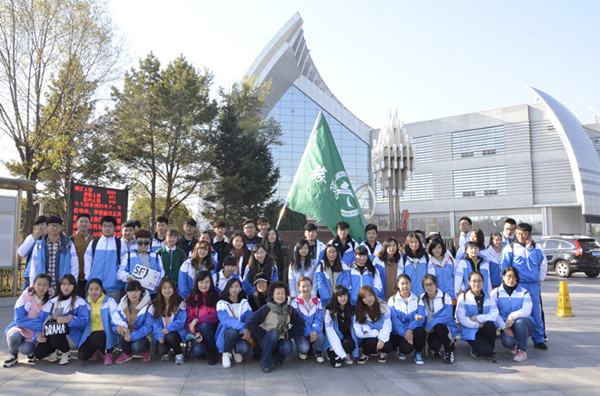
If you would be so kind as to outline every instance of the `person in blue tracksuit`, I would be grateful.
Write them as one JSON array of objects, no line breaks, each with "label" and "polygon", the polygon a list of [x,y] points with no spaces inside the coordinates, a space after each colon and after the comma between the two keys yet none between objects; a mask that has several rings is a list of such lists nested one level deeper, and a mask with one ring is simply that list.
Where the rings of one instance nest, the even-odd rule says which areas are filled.
[{"label": "person in blue tracksuit", "polygon": [[437,280],[435,276],[430,274],[423,275],[422,283],[425,293],[421,295],[421,299],[420,304],[424,305],[425,313],[425,331],[428,333],[427,338],[427,344],[430,350],[433,351],[433,356],[437,357],[441,356],[440,350],[443,345],[444,349],[444,362],[451,365],[454,361],[454,341],[459,332],[459,329],[453,315],[452,301],[449,295],[438,289]]},{"label": "person in blue tracksuit", "polygon": [[384,296],[383,293],[383,287],[380,274],[368,257],[367,250],[365,247],[358,246],[355,252],[355,257],[356,261],[338,278],[338,284],[344,285],[349,291],[352,305],[356,307],[359,291],[361,287],[367,285],[372,287],[378,297]]},{"label": "person in blue tracksuit", "polygon": [[368,250],[369,259],[374,262],[377,255],[382,249],[382,245],[377,239],[378,230],[375,224],[369,223],[365,228],[365,234],[366,240],[361,243],[360,242],[360,246],[365,246]]},{"label": "person in blue tracksuit", "polygon": [[390,307],[392,324],[392,333],[391,337],[393,344],[399,351],[398,356],[400,360],[406,360],[408,354],[414,351],[414,360],[416,364],[420,365],[424,364],[422,353],[426,339],[426,334],[424,326],[425,310],[424,306],[420,302],[420,297],[411,292],[411,281],[407,274],[401,274],[398,278],[397,284],[398,292],[389,298],[388,305]]},{"label": "person in blue tracksuit", "polygon": [[273,356],[275,352],[275,364],[280,366],[288,355],[292,354],[293,346],[290,339],[302,333],[305,327],[304,320],[300,314],[288,304],[289,294],[288,286],[284,282],[277,281],[270,284],[267,294],[269,297],[266,304],[248,318],[246,326],[256,340],[262,351],[261,358],[261,368],[264,373],[270,373]]},{"label": "person in blue tracksuit", "polygon": [[400,263],[398,276],[401,273],[405,273],[410,277],[412,285],[412,292],[417,295],[423,294],[424,290],[422,286],[422,280],[424,275],[429,274],[434,274],[434,269],[429,259],[429,257],[418,236],[413,231],[407,235],[404,248],[405,250]]},{"label": "person in blue tracksuit", "polygon": [[353,263],[355,254],[355,250],[358,245],[352,238],[349,234],[349,227],[348,223],[342,221],[336,224],[336,228],[337,236],[328,242],[336,247],[340,253],[341,259],[345,264],[349,266]]},{"label": "person in blue tracksuit", "polygon": [[64,275],[69,274],[73,275],[77,279],[79,272],[79,262],[74,243],[67,236],[62,233],[63,221],[60,217],[54,216],[49,216],[46,222],[47,228],[47,234],[35,242],[31,257],[29,277],[34,277],[42,273],[47,273],[52,278],[51,289],[57,289],[60,280]]},{"label": "person in blue tracksuit", "polygon": [[89,319],[89,313],[85,301],[76,294],[77,280],[72,274],[66,274],[60,279],[57,296],[48,301],[43,311],[41,311],[39,318],[43,321],[55,319],[58,324],[65,323],[69,328],[69,334],[54,334],[47,337],[40,333],[39,337],[34,337],[34,341],[38,342],[34,350],[35,357],[39,360],[43,359],[48,356],[48,362],[53,363],[57,361],[57,350],[62,353],[60,358],[59,365],[69,365],[70,355],[69,351],[76,348],[81,345],[82,336]]},{"label": "person in blue tracksuit", "polygon": [[33,337],[43,331],[43,327],[44,321],[39,318],[41,312],[45,307],[47,303],[54,293],[50,286],[51,278],[46,274],[40,274],[33,279],[32,285],[22,292],[15,304],[14,311],[14,319],[7,327],[4,334],[8,345],[9,354],[8,359],[4,362],[3,367],[10,367],[18,363],[18,354],[20,353],[27,356],[28,362],[33,362],[35,358],[33,353],[34,349]]},{"label": "person in blue tracksuit", "polygon": [[[91,360],[96,360],[103,355],[104,365],[113,365],[112,352],[113,347],[117,345],[118,341],[117,333],[114,331],[112,319],[117,310],[117,303],[111,297],[106,294],[101,280],[97,278],[93,278],[88,281],[86,285],[87,297],[85,299],[90,318],[86,326],[81,339],[81,344],[78,351],[78,359],[82,361]],[[126,326],[125,322],[121,320],[118,324]]]},{"label": "person in blue tracksuit", "polygon": [[102,235],[97,241],[93,241],[87,245],[84,257],[84,269],[85,279],[88,280],[96,278],[101,280],[104,288],[110,297],[117,301],[120,299],[125,283],[118,279],[118,272],[120,267],[128,257],[126,245],[121,238],[115,238],[114,233],[117,222],[113,216],[106,216],[101,219]]},{"label": "person in blue tracksuit", "polygon": [[318,231],[317,226],[313,223],[307,223],[304,227],[304,237],[308,242],[311,259],[317,261],[315,262],[320,262],[324,257],[326,245],[322,242],[317,239]]},{"label": "person in blue tracksuit", "polygon": [[305,276],[310,278],[313,282],[313,294],[316,295],[317,287],[315,275],[318,264],[318,262],[311,257],[309,245],[307,240],[301,239],[296,244],[294,250],[294,255],[288,269],[288,283],[291,299],[295,298],[299,295],[298,284],[299,279]]},{"label": "person in blue tracksuit", "polygon": [[512,243],[516,238],[516,234],[517,224],[515,220],[511,218],[507,218],[504,223],[502,235],[502,239],[503,247]]},{"label": "person in blue tracksuit", "polygon": [[333,289],[338,285],[338,280],[343,272],[349,268],[341,261],[338,250],[332,245],[328,245],[325,250],[325,254],[323,258],[317,266],[315,273],[315,278],[317,286],[317,294],[321,300],[323,306],[327,306],[327,305],[331,299]]},{"label": "person in blue tracksuit", "polygon": [[33,249],[35,242],[47,234],[47,227],[46,225],[47,217],[42,215],[38,217],[34,220],[34,226],[35,230],[33,234],[29,235],[18,248],[17,252],[19,256],[26,259],[26,266],[21,277],[23,277],[22,292],[26,290],[30,285],[30,280],[29,275],[31,264],[31,260]]},{"label": "person in blue tracksuit", "polygon": [[354,332],[353,321],[353,308],[349,300],[349,293],[346,287],[342,285],[339,285],[334,288],[331,301],[327,305],[325,310],[324,321],[325,333],[324,348],[327,352],[330,362],[334,368],[338,368],[342,366],[342,362],[348,364],[352,364],[355,358],[359,357],[358,341]]},{"label": "person in blue tracksuit", "polygon": [[478,244],[473,241],[466,242],[466,254],[456,266],[454,278],[454,289],[457,297],[462,293],[466,292],[469,286],[468,279],[470,272],[480,272],[484,279],[484,283],[483,290],[488,296],[492,291],[491,282],[489,264],[485,257],[481,256]]},{"label": "person in blue tracksuit", "polygon": [[178,294],[185,300],[194,286],[194,282],[195,278],[200,271],[207,271],[211,273],[216,272],[214,263],[210,255],[212,247],[207,241],[198,241],[198,242],[193,249],[192,256],[185,261],[181,266],[179,271],[178,286]]},{"label": "person in blue tracksuit", "polygon": [[246,327],[246,322],[252,313],[252,310],[244,293],[241,281],[237,278],[233,278],[228,281],[223,290],[222,298],[217,304],[217,311],[219,322],[215,336],[217,349],[222,353],[222,362],[223,368],[230,368],[232,356],[236,363],[242,363],[243,357],[249,353],[251,349],[250,341],[252,341],[252,336],[250,332]]},{"label": "person in blue tracksuit", "polygon": [[399,265],[401,257],[398,247],[398,241],[393,237],[387,237],[384,242],[381,250],[377,254],[373,263],[376,268],[379,272],[383,288],[383,294],[387,300],[396,293],[396,284],[398,276],[403,272],[399,269]]},{"label": "person in blue tracksuit", "polygon": [[527,358],[527,340],[533,333],[535,329],[535,324],[531,316],[532,305],[531,298],[528,291],[519,285],[519,275],[518,270],[514,267],[509,266],[504,268],[502,277],[503,281],[502,285],[492,291],[491,297],[497,305],[499,313],[496,319],[497,326],[502,330],[501,337],[501,342],[514,356],[512,361],[519,362],[524,362]]},{"label": "person in blue tracksuit", "polygon": [[453,301],[453,306],[456,299],[455,289],[454,274],[455,269],[454,260],[452,256],[441,239],[433,238],[430,242],[427,248],[438,284],[438,288],[450,296]]},{"label": "person in blue tracksuit", "polygon": [[307,359],[307,354],[312,343],[314,348],[315,356],[317,363],[324,363],[323,350],[324,337],[323,332],[323,317],[321,301],[317,296],[312,295],[312,280],[307,277],[301,277],[298,283],[298,288],[300,293],[291,303],[292,307],[298,311],[302,316],[305,322],[305,328],[302,334],[295,337],[296,344],[299,354],[299,358],[303,360]]},{"label": "person in blue tracksuit", "polygon": [[498,315],[498,309],[494,301],[488,294],[483,291],[484,281],[482,274],[478,272],[471,272],[469,275],[469,287],[467,291],[459,296],[456,314],[457,319],[461,327],[460,331],[461,339],[469,343],[471,350],[471,356],[476,357],[483,356],[488,358],[489,362],[494,363],[498,362],[495,351],[496,330],[495,321]]},{"label": "person in blue tracksuit", "polygon": [[185,303],[181,297],[177,294],[177,287],[172,277],[166,276],[159,282],[157,297],[154,303],[153,310],[153,336],[155,353],[164,361],[168,361],[169,357],[169,352],[172,350],[175,356],[175,365],[181,365],[184,363],[183,358],[183,351],[181,347],[182,341],[186,339],[187,332],[185,328],[185,324],[187,316]]},{"label": "person in blue tracksuit", "polygon": [[134,252],[127,252],[120,264],[118,273],[117,275],[119,280],[123,282],[130,282],[136,279],[133,274],[136,265],[149,268],[160,273],[159,274],[156,285],[152,290],[148,290],[152,297],[157,293],[158,287],[158,282],[163,278],[165,273],[161,258],[161,257],[154,252],[149,250],[149,246],[152,235],[148,229],[139,229],[136,233],[136,242],[139,248]]},{"label": "person in blue tracksuit", "polygon": [[[117,310],[112,316],[113,324],[113,330],[118,334],[119,340],[119,344],[123,352],[114,362],[120,364],[127,362],[133,359],[133,354],[141,354],[145,362],[151,360],[149,336],[152,334],[153,326],[153,309],[149,293],[136,279],[127,284],[126,289],[126,294],[121,300],[118,305]],[[127,326],[122,326],[124,321]]]},{"label": "person in blue tracksuit", "polygon": [[243,280],[244,291],[246,295],[253,295],[256,291],[253,282],[255,275],[261,272],[267,274],[270,278],[270,283],[279,280],[279,276],[276,264],[269,256],[266,247],[262,244],[257,244],[252,247],[250,259],[248,265],[245,270],[242,278]]},{"label": "person in blue tracksuit", "polygon": [[234,256],[228,254],[223,260],[221,270],[212,274],[213,282],[216,288],[220,292],[222,292],[226,286],[227,283],[233,278],[241,278],[234,272],[238,264]]},{"label": "person in blue tracksuit", "polygon": [[378,298],[371,286],[365,285],[360,288],[353,321],[354,332],[362,348],[362,353],[358,360],[359,365],[366,363],[370,355],[376,353],[380,363],[385,363],[387,359],[387,354],[394,348],[390,337],[392,328],[392,324],[390,316],[390,309],[384,301]]},{"label": "person in blue tracksuit", "polygon": [[532,302],[532,316],[535,323],[535,330],[533,334],[534,347],[543,350],[547,350],[547,346],[544,341],[544,327],[541,310],[540,282],[544,280],[546,275],[547,265],[543,251],[534,242],[531,237],[532,226],[526,223],[521,223],[517,225],[516,240],[504,248],[501,265],[502,271],[507,267],[512,266],[518,270],[520,279],[520,286],[524,288],[529,292]]},{"label": "person in blue tracksuit", "polygon": [[159,216],[156,220],[156,232],[153,237],[151,232],[151,252],[155,252],[163,246],[165,245],[166,234],[168,227],[169,222],[168,218],[163,216]]}]

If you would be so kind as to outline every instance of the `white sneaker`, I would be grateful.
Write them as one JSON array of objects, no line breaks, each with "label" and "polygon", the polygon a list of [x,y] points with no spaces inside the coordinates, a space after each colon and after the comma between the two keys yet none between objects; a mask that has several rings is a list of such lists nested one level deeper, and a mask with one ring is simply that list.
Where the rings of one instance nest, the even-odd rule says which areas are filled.
[{"label": "white sneaker", "polygon": [[161,361],[168,361],[169,359],[169,355],[168,353],[166,354],[161,357]]},{"label": "white sneaker", "polygon": [[307,358],[307,354],[305,353],[299,353],[299,358],[302,360],[306,360]]},{"label": "white sneaker", "polygon": [[61,356],[59,363],[60,366],[69,365],[70,353],[63,353]]},{"label": "white sneaker", "polygon": [[232,356],[230,352],[224,352],[222,355],[222,364],[223,368],[230,368],[231,366],[231,356]]},{"label": "white sneaker", "polygon": [[184,363],[183,354],[179,354],[175,355],[175,365],[183,365]]},{"label": "white sneaker", "polygon": [[51,363],[56,363],[58,361],[58,357],[56,349],[55,351],[49,354],[48,357],[48,362]]},{"label": "white sneaker", "polygon": [[242,363],[243,359],[243,355],[238,353],[233,353],[233,357],[235,362],[238,363]]},{"label": "white sneaker", "polygon": [[18,357],[17,355],[9,354],[8,359],[3,363],[3,367],[10,367],[18,363]]},{"label": "white sneaker", "polygon": [[325,360],[322,355],[322,352],[316,352],[315,354],[317,363],[323,363]]}]

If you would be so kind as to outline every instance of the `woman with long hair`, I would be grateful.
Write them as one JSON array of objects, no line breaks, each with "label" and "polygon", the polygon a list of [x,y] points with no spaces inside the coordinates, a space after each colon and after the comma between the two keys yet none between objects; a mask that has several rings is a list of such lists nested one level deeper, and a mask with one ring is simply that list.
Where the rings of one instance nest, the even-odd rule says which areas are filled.
[{"label": "woman with long hair", "polygon": [[235,274],[241,277],[245,272],[246,267],[248,264],[250,257],[250,251],[246,244],[246,240],[242,231],[234,231],[231,235],[229,239],[229,243],[225,250],[225,255],[229,254],[235,256],[238,266],[236,269]]},{"label": "woman with long hair", "polygon": [[353,308],[350,302],[349,293],[346,287],[342,285],[338,285],[334,289],[331,301],[327,304],[324,318],[325,334],[324,349],[328,351],[328,356],[333,367],[338,368],[342,366],[342,362],[349,364],[353,364],[354,358],[358,358],[358,341],[355,334],[353,324]]},{"label": "woman with long hair", "polygon": [[260,244],[257,244],[253,246],[250,257],[249,263],[245,270],[242,282],[246,295],[252,295],[256,291],[253,284],[254,277],[259,273],[267,274],[271,283],[272,282],[279,280],[277,268],[275,264],[268,255],[268,253],[264,245]]},{"label": "woman with long hair", "polygon": [[402,272],[399,272],[399,264],[401,256],[398,247],[398,241],[393,237],[387,237],[385,240],[380,251],[376,255],[373,263],[376,269],[379,271],[383,288],[383,292],[386,301],[396,293],[396,282],[398,275]]},{"label": "woman with long hair", "polygon": [[412,286],[412,292],[419,297],[424,291],[422,285],[422,280],[425,274],[434,274],[435,271],[427,253],[417,234],[412,232],[407,235],[405,242],[404,251],[400,262],[398,275],[401,273],[405,273],[410,277]]},{"label": "woman with long hair", "polygon": [[287,282],[288,269],[289,261],[287,245],[283,245],[278,233],[274,228],[268,228],[266,232],[266,238],[263,239],[262,243],[267,250],[269,258],[275,263],[280,280]]},{"label": "woman with long hair", "polygon": [[194,286],[194,281],[199,271],[206,271],[210,272],[214,270],[215,266],[211,256],[211,250],[212,248],[209,242],[201,240],[195,244],[193,251],[192,256],[183,263],[179,271],[178,288],[178,293],[181,298],[186,299],[188,295]]},{"label": "woman with long hair", "polygon": [[299,279],[305,276],[311,279],[313,283],[313,289],[311,292],[316,295],[316,285],[315,274],[317,265],[317,261],[311,257],[309,244],[306,239],[301,239],[295,244],[294,255],[290,264],[288,272],[288,284],[291,298],[295,298],[299,295],[298,284]]},{"label": "woman with long hair", "polygon": [[386,363],[387,354],[392,350],[393,346],[390,337],[392,326],[390,315],[390,310],[386,303],[378,298],[371,286],[365,285],[360,288],[354,316],[353,324],[355,333],[362,347],[362,354],[358,360],[359,365],[367,362],[368,358],[371,354],[377,354],[379,363]]},{"label": "woman with long hair", "polygon": [[361,286],[368,285],[373,289],[377,297],[382,297],[383,286],[379,272],[368,257],[368,251],[366,247],[362,246],[358,246],[355,250],[355,262],[350,266],[349,270],[345,271],[338,279],[338,284],[344,285],[349,291],[352,305],[356,305],[359,298],[358,294]]},{"label": "woman with long hair", "polygon": [[185,304],[177,292],[177,287],[173,279],[167,276],[162,279],[159,284],[157,297],[154,303],[153,321],[154,346],[156,354],[164,361],[168,361],[170,350],[173,350],[175,357],[175,364],[180,365],[184,363],[181,345],[182,340],[185,340],[187,333],[185,329],[186,315]]},{"label": "woman with long hair", "polygon": [[252,313],[251,309],[245,294],[240,280],[236,278],[232,278],[227,282],[222,294],[222,298],[217,304],[217,312],[219,319],[219,323],[216,333],[216,346],[222,354],[222,364],[224,368],[230,368],[232,356],[236,363],[241,363],[243,360],[243,356],[249,353],[251,349],[250,342],[252,338],[250,332],[246,327],[246,322]]},{"label": "woman with long hair", "polygon": [[342,261],[338,249],[332,245],[327,245],[324,256],[317,266],[315,273],[315,278],[317,286],[317,293],[323,305],[326,306],[331,299],[332,292],[337,285],[338,280],[343,271],[349,269]]},{"label": "woman with long hair", "polygon": [[191,351],[193,356],[197,358],[203,358],[207,355],[207,361],[209,365],[215,365],[217,361],[217,352],[215,340],[215,335],[218,323],[217,303],[220,296],[213,283],[212,277],[208,271],[200,271],[196,276],[193,289],[189,294],[186,301],[187,316],[186,323],[186,328],[188,332],[194,336]]},{"label": "woman with long hair", "polygon": [[70,274],[66,274],[59,280],[59,288],[57,296],[48,301],[45,307],[41,312],[38,318],[43,322],[48,320],[54,320],[59,324],[66,324],[69,328],[68,334],[55,334],[46,336],[40,333],[37,338],[37,344],[34,350],[35,357],[39,360],[48,357],[49,363],[54,363],[58,360],[57,355],[57,351],[61,352],[59,364],[60,366],[69,364],[70,356],[70,350],[77,348],[80,344],[83,332],[89,319],[89,313],[85,301],[80,297],[76,293],[77,282],[74,276]]}]

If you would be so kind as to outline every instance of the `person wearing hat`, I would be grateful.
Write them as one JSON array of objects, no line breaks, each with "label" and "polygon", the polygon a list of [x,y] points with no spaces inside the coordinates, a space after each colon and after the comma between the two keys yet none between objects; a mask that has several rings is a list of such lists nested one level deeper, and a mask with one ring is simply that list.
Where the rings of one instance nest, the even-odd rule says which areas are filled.
[{"label": "person wearing hat", "polygon": [[34,220],[34,233],[26,237],[24,241],[19,247],[17,251],[18,255],[23,258],[26,258],[26,267],[22,274],[23,278],[22,291],[25,291],[30,286],[30,279],[29,277],[30,267],[33,249],[35,242],[43,237],[47,234],[47,229],[46,225],[47,217],[42,215],[38,217]]},{"label": "person wearing hat", "polygon": [[252,311],[255,312],[267,303],[267,291],[269,284],[269,280],[266,274],[262,272],[260,272],[255,275],[253,284],[256,291],[249,297],[249,301]]},{"label": "person wearing hat", "polygon": [[51,278],[51,288],[55,290],[61,278],[67,274],[72,274],[77,280],[79,273],[79,262],[74,243],[67,236],[62,233],[63,221],[59,216],[51,216],[46,221],[47,235],[36,241],[33,249],[29,276],[34,277],[42,273],[47,273]]}]

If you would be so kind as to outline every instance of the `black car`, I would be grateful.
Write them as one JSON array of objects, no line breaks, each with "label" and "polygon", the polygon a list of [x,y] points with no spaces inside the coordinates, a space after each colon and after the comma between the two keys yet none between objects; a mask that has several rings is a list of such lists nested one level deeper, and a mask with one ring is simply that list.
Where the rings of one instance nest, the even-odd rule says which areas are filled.
[{"label": "black car", "polygon": [[583,272],[589,277],[597,277],[600,273],[600,245],[594,238],[586,236],[566,235],[553,236],[543,237],[539,242],[543,249],[548,262],[548,270],[554,270],[559,276],[565,278],[570,277],[573,272]]}]

